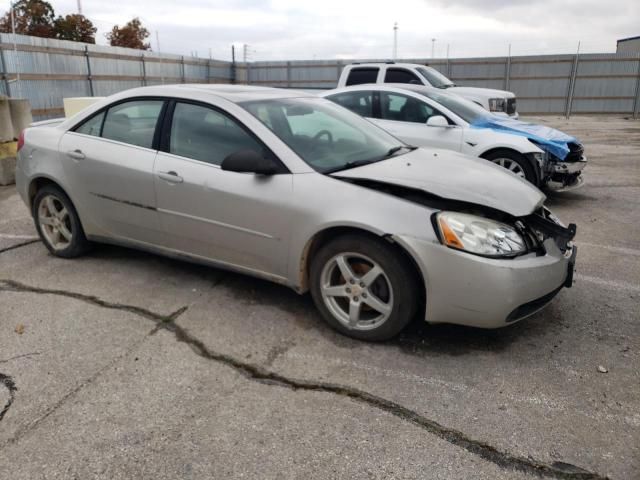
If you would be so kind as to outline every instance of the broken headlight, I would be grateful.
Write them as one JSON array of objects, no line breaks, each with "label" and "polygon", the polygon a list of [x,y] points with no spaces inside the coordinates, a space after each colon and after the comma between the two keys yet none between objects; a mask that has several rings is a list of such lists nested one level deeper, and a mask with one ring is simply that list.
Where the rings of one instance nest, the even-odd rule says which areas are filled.
[{"label": "broken headlight", "polygon": [[525,241],[515,228],[509,225],[486,218],[470,214],[448,211],[444,211],[437,214],[437,225],[439,230],[441,242],[448,247],[480,255],[494,257],[507,257],[514,256],[527,252],[527,247]]},{"label": "broken headlight", "polygon": [[492,112],[505,112],[506,110],[507,102],[505,98],[490,98],[489,101],[489,110]]}]

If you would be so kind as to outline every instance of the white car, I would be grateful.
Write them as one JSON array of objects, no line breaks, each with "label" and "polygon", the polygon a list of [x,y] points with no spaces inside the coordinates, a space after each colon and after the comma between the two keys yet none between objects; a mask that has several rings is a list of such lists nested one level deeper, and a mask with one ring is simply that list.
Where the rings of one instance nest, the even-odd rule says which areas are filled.
[{"label": "white car", "polygon": [[407,84],[422,85],[441,89],[445,89],[449,92],[462,96],[491,112],[517,119],[518,117],[515,94],[508,91],[484,88],[458,86],[437,70],[427,65],[404,63],[387,62],[383,63],[356,63],[345,66],[338,82],[338,88],[364,84]]},{"label": "white car", "polygon": [[570,189],[582,185],[582,171],[586,164],[582,146],[578,140],[554,129],[493,115],[472,102],[438,89],[416,85],[364,85],[322,92],[321,95],[367,118],[409,144],[424,147],[447,149],[486,159],[508,169],[513,173],[540,187],[546,186],[557,191]]}]

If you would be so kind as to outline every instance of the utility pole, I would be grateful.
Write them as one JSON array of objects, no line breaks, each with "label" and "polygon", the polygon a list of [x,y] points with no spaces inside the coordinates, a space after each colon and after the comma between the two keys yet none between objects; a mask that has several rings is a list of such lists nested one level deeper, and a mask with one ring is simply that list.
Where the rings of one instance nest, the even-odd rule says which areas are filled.
[{"label": "utility pole", "polygon": [[436,38],[432,38],[431,40],[432,42],[431,55],[431,59],[433,59],[435,54],[435,46]]},{"label": "utility pole", "polygon": [[393,47],[392,56],[393,60],[397,59],[397,39],[398,23],[394,21],[394,25],[393,29],[394,33],[393,42]]},{"label": "utility pole", "polygon": [[77,4],[78,14],[81,15],[82,15],[82,7],[81,0],[77,0]]},{"label": "utility pole", "polygon": [[163,64],[160,47],[159,34],[157,29],[155,32],[156,39],[157,51],[159,57],[160,63],[161,79],[161,83],[164,84],[164,71]]},{"label": "utility pole", "polygon": [[18,99],[22,97],[22,92],[20,78],[20,63],[17,48],[16,34],[15,27],[14,3],[10,1],[11,24],[12,28],[12,32],[14,55],[15,59],[16,71],[16,83],[18,95]]}]

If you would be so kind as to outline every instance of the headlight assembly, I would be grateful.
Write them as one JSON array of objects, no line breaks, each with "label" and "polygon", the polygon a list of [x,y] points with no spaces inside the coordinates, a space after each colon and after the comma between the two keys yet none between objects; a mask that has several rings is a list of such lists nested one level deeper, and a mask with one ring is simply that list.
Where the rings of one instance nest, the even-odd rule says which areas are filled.
[{"label": "headlight assembly", "polygon": [[489,110],[493,112],[505,112],[506,110],[506,106],[507,104],[506,99],[502,98],[493,98],[489,99]]},{"label": "headlight assembly", "polygon": [[506,224],[479,216],[456,212],[444,211],[438,213],[436,217],[440,235],[441,242],[448,247],[480,255],[492,257],[509,257],[521,254],[527,251],[526,243],[520,234],[512,227]]}]

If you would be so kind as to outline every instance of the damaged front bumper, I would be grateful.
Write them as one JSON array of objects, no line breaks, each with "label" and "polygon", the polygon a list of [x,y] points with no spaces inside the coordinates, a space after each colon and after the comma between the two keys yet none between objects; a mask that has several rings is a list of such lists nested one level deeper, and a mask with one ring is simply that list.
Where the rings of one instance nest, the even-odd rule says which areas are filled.
[{"label": "damaged front bumper", "polygon": [[581,144],[571,144],[570,147],[572,149],[565,160],[561,160],[551,154],[545,168],[545,186],[550,190],[558,192],[572,190],[581,187],[584,183],[584,179],[582,173],[587,164],[587,159],[583,154],[584,150]]},{"label": "damaged front bumper", "polygon": [[566,228],[554,221],[552,216],[539,215],[538,223],[532,220],[533,215],[523,219],[539,237],[539,248],[524,255],[507,259],[488,258],[449,248],[438,243],[410,237],[403,237],[399,239],[412,253],[424,275],[426,288],[426,321],[430,323],[451,323],[483,328],[497,328],[506,326],[532,315],[549,303],[562,288],[571,286],[577,250],[571,241],[575,233],[575,225]]}]

